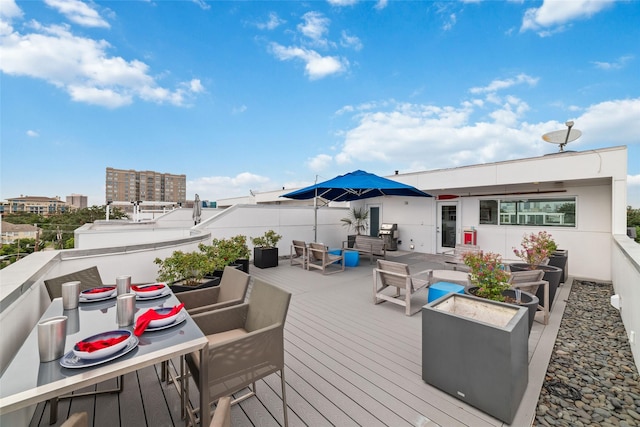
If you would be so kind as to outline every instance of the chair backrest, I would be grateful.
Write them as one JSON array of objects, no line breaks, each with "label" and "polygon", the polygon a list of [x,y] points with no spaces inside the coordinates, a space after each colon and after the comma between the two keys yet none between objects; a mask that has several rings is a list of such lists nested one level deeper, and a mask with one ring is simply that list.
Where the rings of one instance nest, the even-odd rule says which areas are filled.
[{"label": "chair backrest", "polygon": [[264,328],[268,326],[281,324],[283,328],[286,317],[291,296],[291,293],[273,285],[256,278],[254,278],[252,289],[249,299],[249,303],[245,325],[245,329],[249,332]]},{"label": "chair backrest", "polygon": [[525,270],[523,271],[514,271],[510,272],[511,275],[509,279],[509,284],[515,284],[535,282],[541,281],[544,275],[544,270]]},{"label": "chair backrest", "polygon": [[50,279],[45,280],[44,282],[51,300],[62,296],[61,287],[63,283],[74,281],[81,281],[80,289],[81,291],[92,288],[102,286],[103,284],[97,266],[94,266],[89,268]]},{"label": "chair backrest", "polygon": [[323,244],[319,243],[310,243],[309,246],[309,255],[313,260],[322,261],[324,258],[324,254],[328,251],[327,247]]},{"label": "chair backrest", "polygon": [[[377,260],[377,268],[383,285],[389,286],[393,286],[401,288],[405,288],[406,284],[406,280],[410,277],[410,270],[407,264],[383,260]],[[392,273],[394,274],[387,274]]]},{"label": "chair backrest", "polygon": [[295,253],[298,256],[303,256],[304,254],[304,249],[306,246],[306,242],[297,240],[293,240],[292,243]]},{"label": "chair backrest", "polygon": [[235,267],[226,266],[224,269],[221,281],[219,294],[217,302],[222,302],[240,299],[244,300],[248,287],[250,279],[250,275]]}]

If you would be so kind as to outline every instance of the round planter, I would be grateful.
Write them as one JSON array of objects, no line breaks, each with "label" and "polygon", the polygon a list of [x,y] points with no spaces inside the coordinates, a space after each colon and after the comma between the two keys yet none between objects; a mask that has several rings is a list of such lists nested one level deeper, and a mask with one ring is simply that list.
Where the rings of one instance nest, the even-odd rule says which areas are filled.
[{"label": "round planter", "polygon": [[[536,265],[524,263],[516,263],[508,265],[511,271],[540,270],[544,271],[543,281],[544,280],[549,282],[549,311],[552,308],[558,286],[559,286],[563,272],[560,268],[549,265]],[[544,296],[543,294],[544,290],[541,285],[535,295],[542,300]]]},{"label": "round planter", "polygon": [[[529,293],[522,291],[521,294],[521,304],[511,304],[514,305],[525,307],[528,309],[528,330],[530,334],[537,310],[539,303],[539,298]],[[515,300],[516,296],[515,289],[510,289],[505,290],[502,292],[503,296],[509,297]],[[464,289],[466,294],[475,296],[475,290],[479,287],[475,286],[469,286]]]},{"label": "round planter", "polygon": [[567,275],[568,250],[558,250],[553,253],[549,259],[549,265],[557,267],[562,270],[562,274],[560,282],[565,284],[568,274]]}]

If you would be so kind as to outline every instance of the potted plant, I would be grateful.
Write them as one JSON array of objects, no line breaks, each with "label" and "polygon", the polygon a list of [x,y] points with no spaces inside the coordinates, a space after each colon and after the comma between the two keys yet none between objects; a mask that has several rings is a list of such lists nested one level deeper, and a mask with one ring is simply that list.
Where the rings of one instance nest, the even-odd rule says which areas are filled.
[{"label": "potted plant", "polygon": [[230,238],[218,239],[213,239],[211,245],[199,244],[199,250],[206,254],[211,264],[208,275],[216,277],[220,277],[225,267],[232,265],[238,265],[244,272],[248,273],[249,250],[246,244],[246,236],[242,235],[238,235]]},{"label": "potted plant", "polygon": [[171,256],[164,259],[156,258],[153,262],[159,266],[157,281],[165,282],[172,287],[173,293],[213,286],[219,283],[219,279],[213,280],[209,279],[205,281],[205,275],[211,268],[211,264],[206,254],[202,252],[195,251],[186,253],[181,251],[174,251]]},{"label": "potted plant", "polygon": [[[524,234],[521,244],[521,249],[513,248],[515,255],[523,260],[525,263],[514,263],[509,265],[510,271],[529,270],[542,270],[545,272],[542,280],[549,281],[549,303],[551,308],[563,273],[561,269],[548,264],[550,255],[556,250],[557,246],[551,235],[545,231],[541,231],[537,233]],[[541,286],[536,294],[539,299],[543,297],[543,290]]]},{"label": "potted plant", "polygon": [[349,215],[341,220],[344,226],[354,230],[356,234],[348,235],[348,247],[351,248],[354,246],[355,240],[355,235],[361,235],[366,229],[368,225],[368,221],[369,211],[364,207],[360,207],[358,208],[354,207],[349,210]]},{"label": "potted plant", "polygon": [[278,266],[278,252],[277,243],[283,237],[272,230],[267,230],[263,236],[252,238],[251,239],[254,246],[254,265],[259,268],[266,268]]},{"label": "potted plant", "polygon": [[479,297],[501,302],[522,306],[528,309],[528,329],[530,334],[540,298],[526,292],[516,290],[511,288],[509,282],[510,273],[506,271],[500,255],[495,253],[479,251],[480,252],[468,252],[463,255],[463,261],[470,269],[469,275],[470,275],[471,286],[465,289],[465,293]]}]

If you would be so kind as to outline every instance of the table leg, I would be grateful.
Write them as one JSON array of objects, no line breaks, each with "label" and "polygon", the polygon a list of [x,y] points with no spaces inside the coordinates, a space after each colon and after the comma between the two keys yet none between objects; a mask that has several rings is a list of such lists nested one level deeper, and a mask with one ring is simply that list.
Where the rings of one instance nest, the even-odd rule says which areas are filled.
[{"label": "table leg", "polygon": [[209,397],[208,374],[209,365],[208,360],[208,345],[206,345],[200,349],[200,373],[199,371],[200,379],[200,423],[201,427],[209,426],[210,422],[210,404]]}]

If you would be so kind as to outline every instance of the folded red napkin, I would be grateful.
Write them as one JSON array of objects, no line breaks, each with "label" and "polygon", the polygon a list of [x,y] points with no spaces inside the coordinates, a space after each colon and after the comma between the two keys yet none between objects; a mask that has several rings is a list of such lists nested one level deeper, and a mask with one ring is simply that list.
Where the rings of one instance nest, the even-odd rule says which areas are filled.
[{"label": "folded red napkin", "polygon": [[76,343],[78,350],[91,353],[92,352],[106,348],[119,343],[129,338],[129,335],[123,335],[121,336],[112,338],[93,341],[88,342],[82,341]]},{"label": "folded red napkin", "polygon": [[131,286],[131,289],[137,292],[153,291],[156,290],[164,288],[166,286],[163,284],[155,284],[157,285],[153,285]]},{"label": "folded red napkin", "polygon": [[178,305],[173,307],[171,311],[165,314],[161,314],[157,313],[154,309],[150,309],[142,315],[138,317],[134,331],[135,336],[140,336],[146,329],[151,321],[157,320],[169,317],[175,315],[180,312],[184,306],[184,302]]},{"label": "folded red napkin", "polygon": [[108,286],[106,287],[93,288],[91,289],[81,292],[87,294],[107,292],[108,291],[113,290],[116,288],[113,286]]}]

